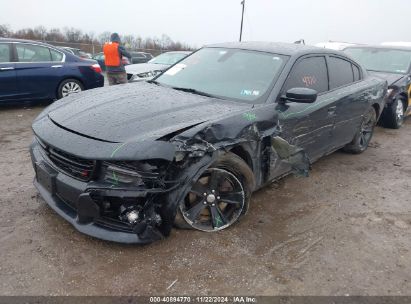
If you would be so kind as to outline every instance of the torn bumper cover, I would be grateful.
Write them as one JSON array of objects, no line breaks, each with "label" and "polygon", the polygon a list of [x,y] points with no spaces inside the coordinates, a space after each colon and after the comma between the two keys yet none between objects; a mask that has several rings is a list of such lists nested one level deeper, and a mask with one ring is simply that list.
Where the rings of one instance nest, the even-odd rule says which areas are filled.
[{"label": "torn bumper cover", "polygon": [[[133,243],[144,244],[159,240],[169,235],[174,221],[177,204],[188,190],[190,180],[187,176],[197,175],[195,169],[206,168],[210,161],[210,157],[206,157],[196,165],[192,166],[189,171],[183,169],[185,177],[177,170],[167,170],[175,173],[178,181],[170,180],[158,174],[153,166],[146,164],[138,169],[151,170],[134,176],[125,174],[130,172],[122,171],[124,167],[116,167],[108,163],[101,161],[94,162],[94,167],[88,171],[84,163],[80,164],[80,159],[70,159],[70,156],[50,147],[45,147],[39,140],[34,140],[30,148],[32,160],[36,175],[33,183],[48,205],[69,222],[79,231],[85,234],[105,240],[123,243]],[[77,162],[83,171],[76,173],[70,163]]]}]

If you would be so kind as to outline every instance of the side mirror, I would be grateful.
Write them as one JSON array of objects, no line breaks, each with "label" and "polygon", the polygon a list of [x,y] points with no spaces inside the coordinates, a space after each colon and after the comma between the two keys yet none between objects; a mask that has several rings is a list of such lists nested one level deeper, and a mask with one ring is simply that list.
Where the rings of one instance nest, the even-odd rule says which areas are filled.
[{"label": "side mirror", "polygon": [[313,103],[316,101],[317,97],[318,94],[316,90],[311,89],[307,88],[292,88],[287,91],[284,99],[287,101],[301,103]]}]

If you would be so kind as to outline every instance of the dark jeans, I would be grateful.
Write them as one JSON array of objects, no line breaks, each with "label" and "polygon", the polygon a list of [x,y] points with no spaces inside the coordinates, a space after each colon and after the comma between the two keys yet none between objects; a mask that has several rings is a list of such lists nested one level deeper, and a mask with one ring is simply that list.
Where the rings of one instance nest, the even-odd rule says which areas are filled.
[{"label": "dark jeans", "polygon": [[126,72],[108,72],[106,73],[109,84],[111,87],[111,85],[124,84],[128,82],[127,80],[127,76]]}]

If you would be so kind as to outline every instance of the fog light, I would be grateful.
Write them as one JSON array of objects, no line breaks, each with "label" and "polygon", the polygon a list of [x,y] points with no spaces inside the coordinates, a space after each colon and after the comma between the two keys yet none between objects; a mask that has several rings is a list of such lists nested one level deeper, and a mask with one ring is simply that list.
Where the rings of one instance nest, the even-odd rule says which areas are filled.
[{"label": "fog light", "polygon": [[132,224],[136,223],[139,218],[139,214],[138,211],[134,210],[131,211],[126,214],[126,217],[129,223]]}]

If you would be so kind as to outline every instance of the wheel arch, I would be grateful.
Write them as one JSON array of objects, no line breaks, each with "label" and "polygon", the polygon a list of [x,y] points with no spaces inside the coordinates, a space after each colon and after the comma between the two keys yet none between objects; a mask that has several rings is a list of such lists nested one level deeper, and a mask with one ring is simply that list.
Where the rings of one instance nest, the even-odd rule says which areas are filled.
[{"label": "wheel arch", "polygon": [[242,159],[250,168],[253,173],[254,173],[254,168],[251,156],[249,152],[242,146],[240,145],[238,145],[233,147],[228,151],[236,155]]}]

